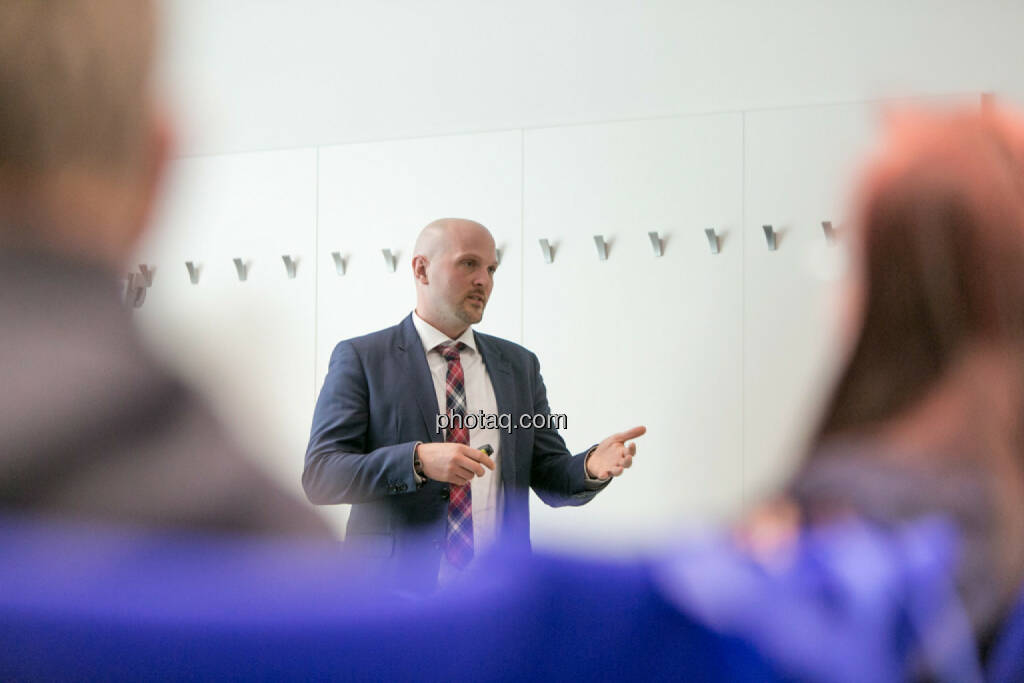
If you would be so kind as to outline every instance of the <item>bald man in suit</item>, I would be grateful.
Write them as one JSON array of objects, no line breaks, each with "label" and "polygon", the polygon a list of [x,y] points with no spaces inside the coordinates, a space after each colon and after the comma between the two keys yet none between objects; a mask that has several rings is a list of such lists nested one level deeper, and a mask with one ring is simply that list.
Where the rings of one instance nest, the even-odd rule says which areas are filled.
[{"label": "bald man in suit", "polygon": [[[644,426],[614,434],[577,456],[570,453],[552,420],[537,356],[516,343],[474,331],[470,326],[482,319],[498,265],[494,239],[484,226],[466,219],[442,219],[425,226],[417,241],[412,266],[417,292],[416,309],[396,326],[337,344],[315,411],[302,481],[310,501],[320,504],[352,503],[346,541],[379,561],[382,575],[391,575],[412,591],[427,591],[469,566],[476,555],[497,541],[529,547],[529,488],[551,506],[583,505],[631,465],[636,445],[625,443],[645,432]],[[499,429],[496,422],[506,418],[512,429]]]}]

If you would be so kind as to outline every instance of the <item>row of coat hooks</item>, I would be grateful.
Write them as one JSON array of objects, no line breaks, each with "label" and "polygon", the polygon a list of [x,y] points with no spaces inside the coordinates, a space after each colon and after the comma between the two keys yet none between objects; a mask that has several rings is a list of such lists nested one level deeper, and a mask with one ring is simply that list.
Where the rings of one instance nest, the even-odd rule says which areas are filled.
[{"label": "row of coat hooks", "polygon": [[[721,252],[721,239],[714,228],[706,228],[704,232],[708,242],[711,254],[716,255]],[[778,247],[778,234],[773,226],[765,223],[762,227],[769,251],[775,251]],[[664,249],[664,244],[659,232],[653,231],[648,233],[655,257],[663,257]],[[608,260],[608,246],[602,234],[593,236],[599,260]],[[553,263],[554,257],[554,250],[548,239],[540,239],[539,242],[545,263]],[[822,221],[821,224],[826,241],[830,245],[835,243],[837,232],[831,221]]]},{"label": "row of coat hooks", "polygon": [[[140,264],[138,273],[131,273],[122,279],[124,287],[122,294],[126,302],[137,309],[145,301],[145,291],[152,285],[155,268],[148,264]],[[299,259],[290,255],[282,255],[282,259],[287,277],[292,280],[296,277]],[[721,240],[715,229],[709,228],[704,231],[712,254],[719,254],[721,250]],[[664,243],[660,233],[651,230],[648,235],[655,257],[661,257],[664,253]],[[247,281],[251,263],[239,258],[234,258],[233,262],[239,282]],[[771,224],[762,225],[768,249],[774,252],[778,247],[777,233]],[[195,285],[200,282],[201,266],[193,261],[185,261],[190,282]],[[593,235],[598,254],[599,260],[608,260],[608,245],[603,235]],[[398,256],[390,249],[381,249],[388,272],[396,272]],[[554,263],[554,250],[548,239],[540,239],[539,242],[545,263]],[[331,254],[338,276],[346,273],[347,261],[338,250]],[[837,232],[830,221],[822,221],[821,224],[827,243],[834,244]],[[497,252],[499,264],[501,259],[500,248]]]}]

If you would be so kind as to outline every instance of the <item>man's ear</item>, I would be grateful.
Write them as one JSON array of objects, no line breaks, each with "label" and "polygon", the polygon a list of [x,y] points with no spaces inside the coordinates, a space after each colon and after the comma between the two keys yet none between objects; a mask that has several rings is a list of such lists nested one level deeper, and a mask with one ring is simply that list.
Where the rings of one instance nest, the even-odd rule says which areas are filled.
[{"label": "man's ear", "polygon": [[427,269],[429,262],[423,255],[418,255],[413,258],[412,263],[413,271],[415,280],[423,284],[429,284],[427,273]]}]

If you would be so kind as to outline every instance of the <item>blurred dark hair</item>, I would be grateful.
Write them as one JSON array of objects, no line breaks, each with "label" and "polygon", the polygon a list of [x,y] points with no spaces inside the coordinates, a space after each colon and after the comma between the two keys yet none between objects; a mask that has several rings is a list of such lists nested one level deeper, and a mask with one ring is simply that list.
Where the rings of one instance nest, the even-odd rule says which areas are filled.
[{"label": "blurred dark hair", "polygon": [[881,154],[869,165],[861,188],[859,205],[860,255],[866,281],[863,305],[863,327],[821,423],[818,440],[838,434],[861,431],[897,416],[920,400],[967,350],[980,343],[998,346],[1018,359],[1017,390],[1024,386],[1024,121],[1005,113],[990,110],[982,113],[914,114],[894,124]]}]

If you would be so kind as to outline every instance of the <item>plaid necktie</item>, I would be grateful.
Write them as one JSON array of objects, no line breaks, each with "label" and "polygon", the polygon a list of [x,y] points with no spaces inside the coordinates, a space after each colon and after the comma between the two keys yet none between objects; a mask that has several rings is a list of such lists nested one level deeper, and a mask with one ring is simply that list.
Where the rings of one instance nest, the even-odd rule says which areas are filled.
[{"label": "plaid necktie", "polygon": [[[450,564],[458,569],[466,568],[473,556],[473,534],[471,492],[470,483],[462,486],[450,485],[445,554]],[[464,425],[466,414],[466,397],[464,385],[464,375],[459,352],[467,347],[464,343],[442,343],[436,347],[447,362],[446,393],[446,410],[454,424],[457,420],[460,427],[449,429],[445,442],[469,445],[469,431]]]}]

